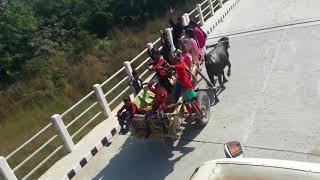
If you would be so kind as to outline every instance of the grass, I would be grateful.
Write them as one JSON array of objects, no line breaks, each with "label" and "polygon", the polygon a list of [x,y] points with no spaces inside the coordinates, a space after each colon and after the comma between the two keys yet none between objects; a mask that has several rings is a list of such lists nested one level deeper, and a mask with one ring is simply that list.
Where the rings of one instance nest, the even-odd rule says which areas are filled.
[{"label": "grass", "polygon": [[[159,37],[158,30],[168,27],[167,18],[167,17],[159,17],[149,21],[138,28],[132,28],[114,29],[112,39],[108,40],[102,40],[96,47],[89,52],[70,57],[69,52],[61,52],[50,59],[47,65],[52,67],[53,70],[57,70],[57,74],[61,73],[65,80],[63,85],[58,91],[52,89],[52,85],[40,76],[28,81],[22,81],[15,84],[7,90],[0,93],[0,155],[5,156],[22,144],[42,128],[51,122],[50,117],[54,114],[63,112],[86,94],[92,90],[92,86],[97,82],[101,83],[122,67],[123,62],[130,60],[144,49],[147,42],[151,42]],[[48,132],[44,133],[23,149],[8,161],[11,167],[14,167],[28,156],[54,135],[56,134],[53,125]],[[19,179],[24,176],[34,167],[38,164],[55,149],[61,145],[60,139],[56,138],[48,147],[43,150],[22,167],[16,173]],[[63,118],[65,125],[69,123],[85,109],[95,101],[94,95]],[[81,127],[100,110],[98,105],[87,113],[68,129],[71,135]],[[59,153],[55,156],[36,172],[30,179],[35,179],[44,172],[54,163],[67,154],[63,148]],[[88,125],[89,126],[72,139],[75,143],[79,142],[88,132],[105,119],[102,114],[98,118]],[[125,72],[121,74],[103,88],[105,93],[126,76]],[[120,87],[115,90],[115,92],[120,92],[126,87],[128,82],[124,82]],[[119,93],[113,93],[106,97],[109,102],[116,97]],[[144,55],[140,60],[133,64],[134,68],[148,56]],[[191,8],[190,4],[180,9],[182,13]],[[110,107],[113,108],[121,102],[121,97]],[[144,67],[141,67],[140,73],[144,72]],[[130,94],[131,89],[124,94]]]}]

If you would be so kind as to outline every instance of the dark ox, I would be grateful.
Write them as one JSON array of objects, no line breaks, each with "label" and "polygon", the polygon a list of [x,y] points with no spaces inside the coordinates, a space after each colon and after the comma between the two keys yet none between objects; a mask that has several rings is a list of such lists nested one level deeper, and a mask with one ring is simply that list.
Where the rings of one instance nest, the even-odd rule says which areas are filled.
[{"label": "dark ox", "polygon": [[228,81],[225,76],[224,72],[224,68],[228,65],[228,70],[227,74],[228,78],[231,74],[231,64],[229,60],[229,56],[228,49],[230,47],[229,42],[229,38],[227,37],[223,37],[217,42],[219,43],[212,46],[208,46],[210,47],[214,47],[214,49],[207,53],[204,58],[205,58],[205,64],[207,72],[207,73],[212,84],[215,86],[216,81],[215,78],[216,77],[218,78],[218,82],[223,90],[225,88],[224,83],[228,82]]}]

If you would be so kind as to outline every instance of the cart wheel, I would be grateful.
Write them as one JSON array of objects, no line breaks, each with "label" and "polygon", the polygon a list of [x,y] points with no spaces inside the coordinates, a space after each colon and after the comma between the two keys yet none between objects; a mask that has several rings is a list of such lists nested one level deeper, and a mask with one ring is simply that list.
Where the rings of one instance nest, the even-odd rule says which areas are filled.
[{"label": "cart wheel", "polygon": [[199,92],[197,93],[198,97],[198,103],[201,110],[201,114],[202,113],[204,117],[203,118],[198,120],[197,122],[202,126],[205,126],[209,121],[211,116],[210,107],[210,100],[207,93],[205,92]]}]

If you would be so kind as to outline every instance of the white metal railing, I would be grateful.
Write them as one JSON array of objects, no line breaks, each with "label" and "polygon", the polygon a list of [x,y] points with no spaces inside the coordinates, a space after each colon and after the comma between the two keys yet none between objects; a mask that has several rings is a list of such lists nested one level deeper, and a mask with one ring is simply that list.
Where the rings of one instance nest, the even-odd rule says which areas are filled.
[{"label": "white metal railing", "polygon": [[69,128],[71,126],[78,120],[82,117],[93,108],[98,104],[98,102],[94,102],[94,103],[81,113],[75,118],[67,125],[66,124],[66,128]]},{"label": "white metal railing", "polygon": [[[15,177],[14,173],[17,171],[40,152],[50,144],[58,137],[65,143],[59,146],[53,151],[35,167],[23,177],[20,179],[28,179],[41,167],[46,163],[61,150],[65,147],[70,153],[72,150],[74,145],[72,139],[75,137],[95,120],[101,115],[105,115],[105,119],[111,115],[111,111],[109,106],[117,102],[124,94],[129,92],[130,88],[126,83],[131,77],[132,68],[127,69],[122,67],[100,85],[98,84],[94,86],[94,90],[90,92],[85,96],[61,114],[52,116],[52,123],[48,124],[29,139],[12,152],[8,154],[5,158],[0,159],[0,164],[7,164],[6,162],[27,146],[46,131],[54,124],[54,126],[57,130],[57,134],[53,136],[12,169],[8,166],[5,173],[6,177]],[[195,18],[199,18],[199,23],[203,25],[204,21],[209,17],[214,15],[214,10],[219,7],[221,8],[226,1],[226,0],[205,0],[196,6],[197,7],[190,12],[184,15],[186,19]],[[61,118],[65,118],[70,112],[74,111],[82,104],[83,104],[95,95],[97,100],[79,114],[66,125],[65,126]],[[93,110],[99,103],[101,110],[98,112],[76,131],[70,136],[68,130],[72,126],[85,115]],[[112,86],[112,88],[105,93],[102,91],[102,87],[118,79],[114,79],[122,73],[126,73],[128,75],[116,84]],[[129,66],[130,66],[137,62],[148,52],[148,48],[146,48],[129,62]],[[121,92],[108,103],[106,97],[112,94],[117,90],[118,92],[122,85],[126,85],[126,88],[120,90]],[[151,59],[148,57],[141,62],[134,70],[139,70]],[[146,68],[139,77],[144,77],[149,71]],[[151,44],[155,45],[160,42],[161,38],[159,38]],[[202,14],[208,11],[205,15]]]},{"label": "white metal railing", "polygon": [[22,149],[32,141],[35,139],[44,132],[50,128],[52,124],[51,123],[49,124],[38,132],[32,137],[16,149],[4,158],[7,160],[17,153],[19,151]]}]

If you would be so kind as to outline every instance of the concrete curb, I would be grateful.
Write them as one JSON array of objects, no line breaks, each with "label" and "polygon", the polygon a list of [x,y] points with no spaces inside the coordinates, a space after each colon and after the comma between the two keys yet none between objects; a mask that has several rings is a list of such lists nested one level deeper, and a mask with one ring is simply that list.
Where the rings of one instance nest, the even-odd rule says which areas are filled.
[{"label": "concrete curb", "polygon": [[104,147],[108,147],[111,145],[113,137],[119,133],[121,128],[120,125],[118,125],[112,129],[110,133],[101,139],[98,144],[94,145],[96,146],[92,148],[90,152],[88,152],[86,156],[81,159],[68,173],[68,174],[64,176],[63,180],[70,180],[86,165],[100,150]]}]

